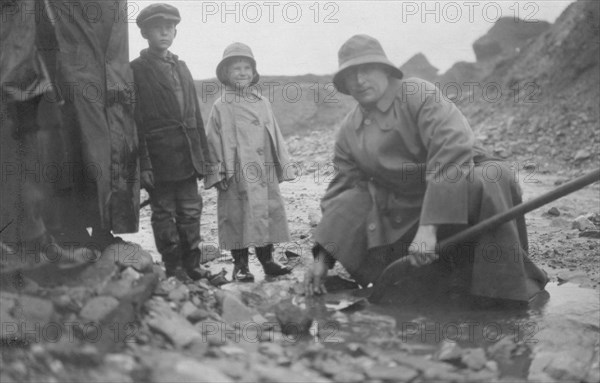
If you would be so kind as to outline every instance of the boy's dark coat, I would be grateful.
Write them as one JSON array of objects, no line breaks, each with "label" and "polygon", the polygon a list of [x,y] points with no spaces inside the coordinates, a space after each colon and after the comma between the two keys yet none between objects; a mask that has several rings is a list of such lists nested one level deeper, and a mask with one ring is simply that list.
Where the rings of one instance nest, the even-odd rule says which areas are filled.
[{"label": "boy's dark coat", "polygon": [[141,56],[130,63],[133,69],[137,95],[136,120],[139,132],[141,170],[152,170],[155,182],[173,181],[182,180],[195,175],[202,179],[205,166],[205,154],[208,150],[203,122],[201,117],[198,99],[191,74],[185,63],[173,55],[183,90],[185,106],[183,116],[174,91],[170,82],[159,68],[152,63],[153,60],[146,51],[142,51]]}]

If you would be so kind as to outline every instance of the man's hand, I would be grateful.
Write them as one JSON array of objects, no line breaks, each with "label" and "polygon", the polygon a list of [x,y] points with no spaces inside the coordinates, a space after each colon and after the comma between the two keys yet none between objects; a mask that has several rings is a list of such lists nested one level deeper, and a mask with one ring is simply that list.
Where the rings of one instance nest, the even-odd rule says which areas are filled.
[{"label": "man's hand", "polygon": [[217,189],[221,192],[226,192],[224,191],[228,190],[229,184],[227,180],[228,179],[223,179],[215,185]]},{"label": "man's hand", "polygon": [[313,263],[311,267],[310,265],[305,273],[304,280],[304,288],[306,296],[318,295],[327,293],[324,283],[328,273],[328,266],[325,260],[325,256],[322,254],[318,254]]},{"label": "man's hand", "polygon": [[150,170],[143,170],[141,173],[141,187],[147,190],[152,190],[154,187],[154,181],[153,172]]},{"label": "man's hand", "polygon": [[424,225],[419,227],[415,236],[409,247],[409,262],[416,267],[427,265],[438,259],[438,255],[436,254],[437,236],[437,226],[431,225]]}]

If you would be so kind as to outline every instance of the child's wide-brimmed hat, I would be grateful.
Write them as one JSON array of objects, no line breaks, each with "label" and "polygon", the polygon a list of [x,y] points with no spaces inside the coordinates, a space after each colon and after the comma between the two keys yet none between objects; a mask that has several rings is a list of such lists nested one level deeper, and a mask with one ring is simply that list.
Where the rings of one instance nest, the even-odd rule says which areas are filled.
[{"label": "child's wide-brimmed hat", "polygon": [[367,35],[355,35],[344,43],[338,52],[339,68],[333,79],[334,85],[339,92],[346,94],[350,94],[346,88],[344,76],[346,70],[352,67],[364,64],[373,63],[381,64],[389,67],[391,75],[399,79],[403,78],[403,73],[388,59],[379,41],[372,37]]},{"label": "child's wide-brimmed hat", "polygon": [[227,66],[231,59],[236,58],[244,58],[248,59],[251,63],[252,68],[254,73],[254,77],[250,83],[250,85],[254,85],[258,82],[260,77],[256,69],[256,62],[250,47],[243,43],[235,42],[226,47],[224,51],[222,60],[219,63],[216,70],[217,79],[222,83],[225,84],[227,83]]},{"label": "child's wide-brimmed hat", "polygon": [[141,28],[150,21],[161,18],[167,20],[174,21],[176,25],[181,21],[180,13],[177,8],[171,5],[164,3],[159,3],[155,4],[152,4],[142,9],[136,19],[136,24]]}]

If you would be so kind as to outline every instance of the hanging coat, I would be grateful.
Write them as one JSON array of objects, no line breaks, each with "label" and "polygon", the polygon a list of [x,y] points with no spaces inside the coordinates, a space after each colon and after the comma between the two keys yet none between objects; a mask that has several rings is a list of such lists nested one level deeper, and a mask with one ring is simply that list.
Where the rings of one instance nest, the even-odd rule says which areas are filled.
[{"label": "hanging coat", "polygon": [[66,144],[67,157],[74,162],[79,178],[71,181],[90,184],[94,191],[93,206],[88,206],[89,211],[98,216],[102,228],[118,233],[136,232],[138,228],[139,208],[139,172],[137,135],[133,118],[133,77],[128,58],[128,22],[124,14],[128,3],[124,0],[110,2],[85,0],[69,2],[50,0],[48,9],[52,10],[58,47],[57,58],[57,86],[64,104],[63,111],[64,122],[70,139]]},{"label": "hanging coat", "polygon": [[[374,281],[378,275],[365,275],[366,266],[374,262],[369,257],[369,250],[391,245],[402,239],[409,243],[419,225],[436,225],[442,228],[453,227],[466,227],[510,208],[521,201],[519,189],[508,169],[499,162],[491,162],[475,166],[484,158],[483,151],[475,145],[474,136],[466,119],[452,103],[445,99],[434,85],[421,79],[409,78],[402,81],[391,79],[387,90],[374,107],[368,109],[358,106],[350,113],[342,124],[335,144],[334,162],[337,172],[322,200],[323,218],[315,233],[316,242],[327,250],[364,284]],[[527,256],[526,233],[523,220],[503,225],[492,233],[485,234],[475,240],[472,284],[471,291],[474,295],[517,300],[526,300],[541,289],[547,281],[545,275],[530,262]]]},{"label": "hanging coat", "polygon": [[233,91],[225,90],[221,98],[215,102],[208,119],[207,136],[209,147],[210,170],[207,174],[205,181],[206,188],[210,188],[222,180],[227,179],[230,187],[224,192],[219,192],[218,201],[218,222],[220,246],[225,249],[240,249],[252,246],[262,247],[268,244],[290,241],[290,238],[284,204],[279,188],[279,182],[294,179],[294,165],[290,160],[281,132],[274,117],[270,104],[266,98],[250,92],[241,95]]}]

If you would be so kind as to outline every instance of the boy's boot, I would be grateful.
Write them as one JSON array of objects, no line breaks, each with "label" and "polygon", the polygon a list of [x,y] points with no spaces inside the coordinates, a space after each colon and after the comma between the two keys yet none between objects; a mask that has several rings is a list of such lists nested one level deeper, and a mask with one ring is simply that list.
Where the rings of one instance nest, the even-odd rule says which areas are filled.
[{"label": "boy's boot", "polygon": [[272,255],[273,251],[273,245],[269,245],[262,247],[256,247],[256,254],[258,259],[262,265],[264,271],[266,275],[271,276],[275,276],[284,275],[290,273],[291,269],[285,266],[283,266],[275,262]]},{"label": "boy's boot", "polygon": [[168,221],[166,222],[153,222],[152,224],[155,241],[158,252],[161,254],[164,265],[167,278],[173,276],[183,282],[191,282],[191,278],[187,274],[182,265],[182,258],[181,249],[179,245],[179,236],[174,224]]},{"label": "boy's boot", "polygon": [[201,252],[199,248],[185,254],[184,254],[182,262],[183,263],[183,267],[191,279],[195,281],[199,280],[203,278],[210,279],[212,276],[211,271],[207,269],[200,265]]},{"label": "boy's boot", "polygon": [[162,256],[165,267],[165,271],[167,278],[172,277],[172,276],[176,278],[182,282],[188,283],[193,281],[190,277],[186,271],[181,265],[180,253],[173,254],[163,253]]},{"label": "boy's boot", "polygon": [[254,275],[249,271],[249,267],[248,263],[249,253],[248,248],[243,249],[231,250],[231,253],[234,260],[234,266],[232,278],[234,280],[242,282],[254,282]]},{"label": "boy's boot", "polygon": [[209,279],[213,276],[210,271],[200,265],[201,255],[201,251],[198,247],[200,243],[200,226],[199,222],[192,222],[194,223],[186,224],[178,223],[177,226],[182,254],[182,266],[192,280],[196,281],[204,278]]}]

